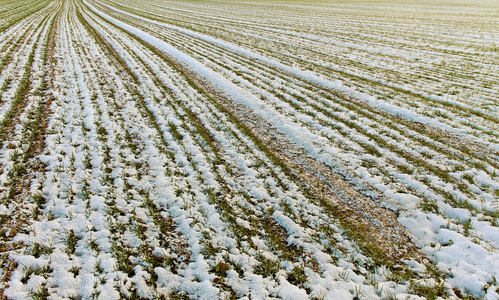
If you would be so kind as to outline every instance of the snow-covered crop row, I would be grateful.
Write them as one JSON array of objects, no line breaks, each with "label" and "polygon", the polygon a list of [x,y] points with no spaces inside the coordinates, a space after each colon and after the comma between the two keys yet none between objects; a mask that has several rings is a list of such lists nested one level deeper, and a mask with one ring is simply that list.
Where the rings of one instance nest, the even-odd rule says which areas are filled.
[{"label": "snow-covered crop row", "polygon": [[215,2],[80,0],[0,1],[0,299],[50,298],[151,299],[422,299],[479,297],[499,300],[497,277],[499,268],[499,196],[498,31],[488,25],[497,21],[497,7],[485,1],[479,5],[440,3],[439,11],[426,4],[401,5],[391,1],[378,8],[370,2],[347,3],[297,2]]}]

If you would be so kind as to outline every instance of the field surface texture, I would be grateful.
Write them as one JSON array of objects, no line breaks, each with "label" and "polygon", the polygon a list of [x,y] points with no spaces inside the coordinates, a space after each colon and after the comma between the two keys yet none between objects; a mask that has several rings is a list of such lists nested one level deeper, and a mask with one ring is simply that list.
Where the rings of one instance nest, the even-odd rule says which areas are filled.
[{"label": "field surface texture", "polygon": [[394,1],[286,1],[0,0],[0,299],[495,299],[499,299],[499,20],[499,1]]}]

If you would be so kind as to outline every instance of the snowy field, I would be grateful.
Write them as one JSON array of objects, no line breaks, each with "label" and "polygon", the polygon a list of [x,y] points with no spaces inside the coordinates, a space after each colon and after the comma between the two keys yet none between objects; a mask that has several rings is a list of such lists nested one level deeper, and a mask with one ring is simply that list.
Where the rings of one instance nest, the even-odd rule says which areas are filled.
[{"label": "snowy field", "polygon": [[499,28],[499,2],[490,0],[377,0],[290,1],[62,0],[0,0],[0,299],[466,299],[499,299]]}]

